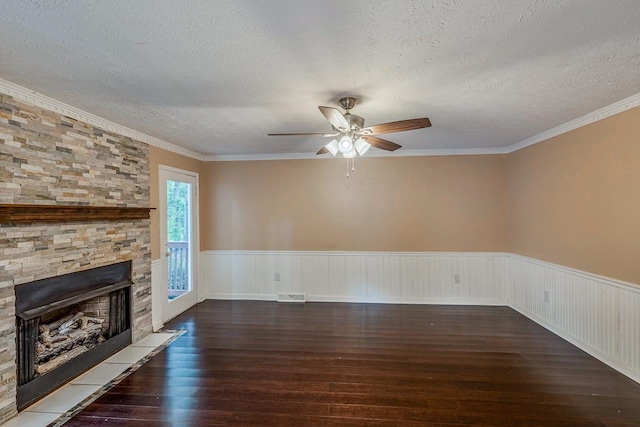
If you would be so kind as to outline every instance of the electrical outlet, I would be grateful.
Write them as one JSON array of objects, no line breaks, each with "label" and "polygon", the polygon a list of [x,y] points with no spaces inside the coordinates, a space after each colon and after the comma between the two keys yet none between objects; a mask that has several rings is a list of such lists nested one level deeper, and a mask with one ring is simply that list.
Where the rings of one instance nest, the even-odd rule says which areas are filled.
[{"label": "electrical outlet", "polygon": [[550,292],[545,290],[544,293],[544,302],[546,303],[550,303]]},{"label": "electrical outlet", "polygon": [[280,281],[280,274],[281,273],[278,272],[274,273],[274,281]]},{"label": "electrical outlet", "polygon": [[460,276],[459,274],[455,274],[454,277],[454,284],[460,284]]}]

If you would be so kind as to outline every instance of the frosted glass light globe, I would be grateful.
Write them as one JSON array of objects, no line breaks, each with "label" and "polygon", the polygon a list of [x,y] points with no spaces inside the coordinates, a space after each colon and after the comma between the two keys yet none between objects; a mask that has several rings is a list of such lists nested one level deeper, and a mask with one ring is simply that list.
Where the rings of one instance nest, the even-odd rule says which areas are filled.
[{"label": "frosted glass light globe", "polygon": [[338,144],[338,148],[341,153],[345,154],[351,152],[354,148],[352,139],[348,135],[344,135],[341,139]]}]

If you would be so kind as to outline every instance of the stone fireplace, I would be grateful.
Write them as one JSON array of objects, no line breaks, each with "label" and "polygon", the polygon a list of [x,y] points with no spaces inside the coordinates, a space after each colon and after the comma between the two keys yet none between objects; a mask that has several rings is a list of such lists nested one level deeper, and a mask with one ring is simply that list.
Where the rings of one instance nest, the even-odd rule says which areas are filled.
[{"label": "stone fireplace", "polygon": [[[19,101],[7,95],[0,95],[0,424],[16,414],[18,406],[23,407],[32,398],[22,399],[30,381],[18,380],[18,369],[26,369],[33,373],[29,360],[35,356],[26,347],[27,335],[34,335],[35,328],[20,330],[29,323],[53,323],[59,311],[62,318],[82,312],[85,319],[78,322],[93,322],[107,308],[109,320],[103,330],[92,332],[86,350],[71,359],[93,359],[89,365],[100,360],[109,350],[97,357],[90,349],[112,347],[108,335],[121,336],[121,342],[137,341],[151,332],[151,274],[148,146],[142,142],[95,127],[90,124]],[[119,284],[102,292],[92,288],[86,292],[99,292],[86,301],[68,285],[61,285],[62,289],[72,292],[62,299],[65,304],[49,299],[35,307],[23,306],[22,293],[52,293],[51,284],[67,275],[99,269],[113,265],[126,265],[127,286]],[[128,303],[129,318],[112,319],[113,306]],[[67,363],[34,379],[56,377],[74,364]],[[118,323],[128,326],[117,333]],[[106,340],[96,345],[101,333]]]}]

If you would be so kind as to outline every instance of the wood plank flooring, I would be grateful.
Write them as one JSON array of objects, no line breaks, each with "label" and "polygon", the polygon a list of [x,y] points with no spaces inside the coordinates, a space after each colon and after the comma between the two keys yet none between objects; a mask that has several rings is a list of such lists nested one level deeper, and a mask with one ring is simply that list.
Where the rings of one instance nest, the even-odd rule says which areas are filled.
[{"label": "wood plank flooring", "polygon": [[188,332],[64,425],[69,426],[328,426],[575,426],[598,426],[621,427],[640,426],[640,386],[509,308],[499,307],[326,303],[284,304],[269,302],[207,300],[167,324],[166,329],[184,329]]}]

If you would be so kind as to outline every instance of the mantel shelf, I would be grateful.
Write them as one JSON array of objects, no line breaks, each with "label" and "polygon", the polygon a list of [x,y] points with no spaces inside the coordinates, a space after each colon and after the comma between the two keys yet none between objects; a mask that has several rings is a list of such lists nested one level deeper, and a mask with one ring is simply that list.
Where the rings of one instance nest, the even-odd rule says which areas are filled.
[{"label": "mantel shelf", "polygon": [[0,204],[0,224],[39,223],[91,221],[109,221],[126,220],[149,219],[151,208],[131,207],[93,206],[59,205]]}]

